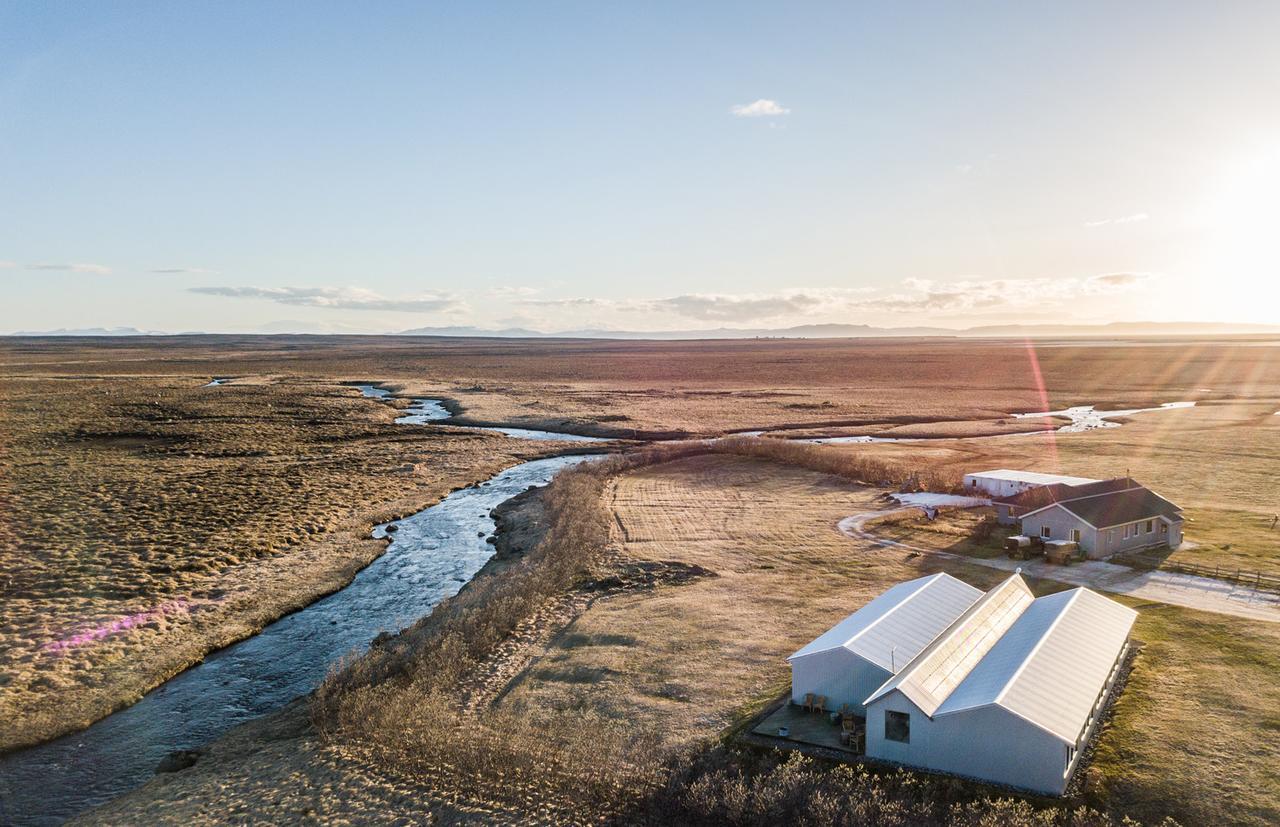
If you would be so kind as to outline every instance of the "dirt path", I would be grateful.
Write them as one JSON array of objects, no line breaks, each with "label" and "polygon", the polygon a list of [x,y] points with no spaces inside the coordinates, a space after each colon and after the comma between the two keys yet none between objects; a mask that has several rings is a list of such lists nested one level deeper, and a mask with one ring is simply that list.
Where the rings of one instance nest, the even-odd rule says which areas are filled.
[{"label": "dirt path", "polygon": [[1010,571],[1020,568],[1026,575],[1194,609],[1261,621],[1280,622],[1280,595],[1269,594],[1215,579],[1161,571],[1143,572],[1101,560],[1088,560],[1065,567],[1038,560],[1019,561],[1002,557],[989,559],[977,558],[899,542],[879,537],[864,526],[867,520],[914,508],[894,508],[856,514],[839,521],[837,528],[844,536],[866,541],[882,547],[898,548],[943,559],[955,560]]}]

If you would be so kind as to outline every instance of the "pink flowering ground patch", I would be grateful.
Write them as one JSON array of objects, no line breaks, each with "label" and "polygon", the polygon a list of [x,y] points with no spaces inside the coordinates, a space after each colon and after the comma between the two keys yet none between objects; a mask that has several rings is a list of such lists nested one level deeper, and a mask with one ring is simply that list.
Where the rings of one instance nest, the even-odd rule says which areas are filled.
[{"label": "pink flowering ground patch", "polygon": [[161,603],[150,609],[116,618],[102,625],[44,644],[40,651],[51,654],[63,654],[72,649],[99,641],[166,616],[170,617],[190,613],[192,602],[184,597]]}]

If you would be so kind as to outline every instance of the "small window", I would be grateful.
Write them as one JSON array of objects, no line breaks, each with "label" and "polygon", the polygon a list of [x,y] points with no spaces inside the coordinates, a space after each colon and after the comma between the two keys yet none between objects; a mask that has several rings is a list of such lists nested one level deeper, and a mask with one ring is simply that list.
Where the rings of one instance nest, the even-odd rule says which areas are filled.
[{"label": "small window", "polygon": [[1077,543],[1081,541],[1081,531],[1078,529],[1070,529],[1070,538],[1072,542],[1077,542]]},{"label": "small window", "polygon": [[1147,520],[1145,526],[1145,530],[1148,534],[1153,532],[1154,528],[1154,520]]},{"label": "small window", "polygon": [[1141,524],[1136,522],[1133,526],[1133,536],[1136,537],[1141,534]]},{"label": "small window", "polygon": [[1107,533],[1107,542],[1109,546],[1115,542],[1115,529],[1109,529]]},{"label": "small window", "polygon": [[1042,538],[1051,538],[1051,528],[1048,526],[1042,526],[1040,534]]},{"label": "small window", "polygon": [[909,743],[910,731],[910,714],[896,711],[885,711],[885,739],[891,741]]}]

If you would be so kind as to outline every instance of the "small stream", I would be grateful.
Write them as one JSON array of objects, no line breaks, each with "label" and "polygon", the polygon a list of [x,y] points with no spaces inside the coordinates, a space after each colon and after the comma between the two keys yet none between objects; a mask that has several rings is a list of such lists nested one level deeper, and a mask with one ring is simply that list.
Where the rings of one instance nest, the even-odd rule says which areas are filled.
[{"label": "small stream", "polygon": [[[413,398],[410,405],[401,416],[395,420],[395,424],[421,424],[434,423],[443,425],[454,423],[443,422],[453,417],[441,400],[428,398]],[[559,432],[500,426],[478,426],[463,424],[456,425],[470,429],[501,433],[507,436],[520,439],[574,442],[605,442],[610,440],[605,438],[588,436]],[[392,398],[392,392],[373,384],[360,384],[354,386],[366,397],[387,401]]]},{"label": "small stream", "polygon": [[[1060,426],[1030,431],[963,437],[958,436],[938,437],[880,437],[867,435],[834,437],[801,438],[796,441],[820,444],[911,442],[945,440],[966,440],[1032,436],[1050,433],[1079,433],[1097,429],[1119,427],[1123,424],[1112,420],[1142,413],[1194,407],[1195,401],[1162,403],[1159,407],[1104,411],[1097,410],[1093,405],[1077,406],[1055,411],[1016,413],[1010,416],[1015,419],[1035,419],[1051,417],[1065,417],[1070,421]],[[762,432],[749,432],[756,436]]]},{"label": "small stream", "polygon": [[[239,724],[277,710],[312,690],[342,656],[364,650],[378,633],[399,631],[426,615],[443,599],[457,593],[491,557],[495,548],[487,541],[496,527],[489,514],[497,505],[530,487],[546,485],[559,470],[592,458],[580,455],[533,460],[511,467],[479,485],[456,491],[437,504],[399,521],[393,534],[375,526],[373,537],[392,537],[386,552],[362,570],[347,587],[267,626],[260,633],[217,652],[148,693],[143,699],[80,732],[0,757],[0,825],[55,825],[145,783],[169,751],[200,747]],[[439,400],[416,400],[396,422],[412,426],[449,417]],[[518,438],[601,441],[594,438],[521,429],[490,428]],[[369,385],[365,395],[380,398],[390,394]]]}]

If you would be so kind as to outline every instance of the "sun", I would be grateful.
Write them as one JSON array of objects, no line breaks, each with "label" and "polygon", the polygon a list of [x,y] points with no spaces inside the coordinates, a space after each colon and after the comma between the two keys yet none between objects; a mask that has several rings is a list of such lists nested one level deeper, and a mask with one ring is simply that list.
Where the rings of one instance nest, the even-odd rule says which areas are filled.
[{"label": "sun", "polygon": [[1204,218],[1207,233],[1207,261],[1216,283],[1225,293],[1219,296],[1222,306],[1252,316],[1265,312],[1280,319],[1280,240],[1280,140],[1272,150],[1229,165],[1217,179],[1206,202]]}]

